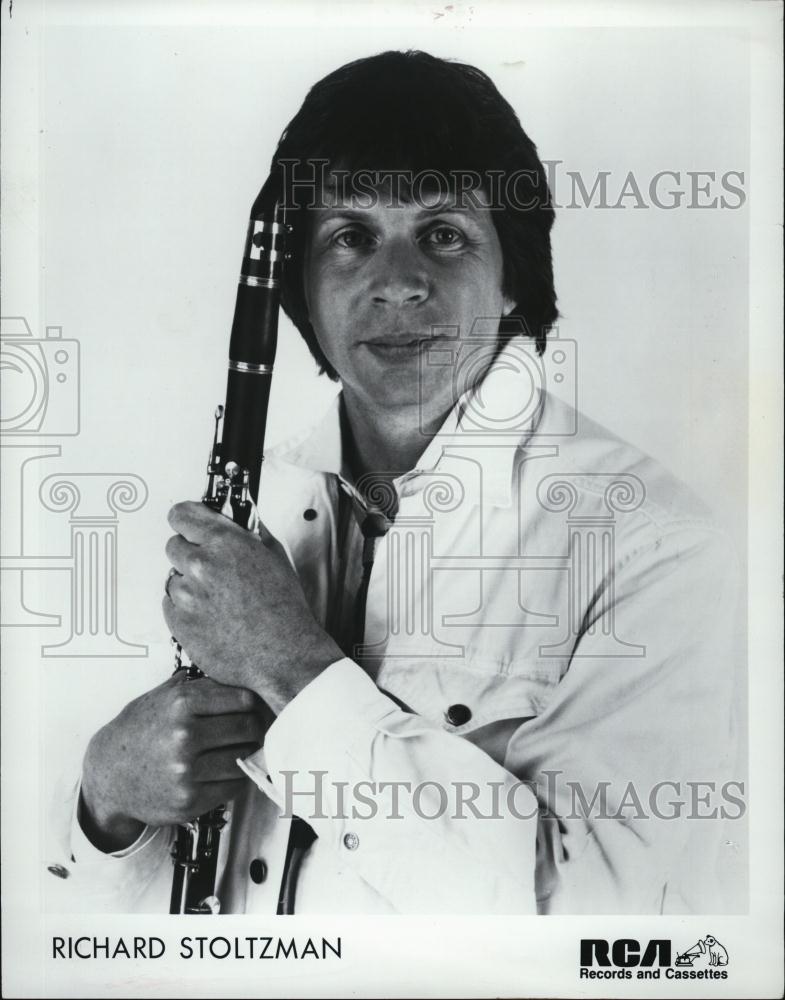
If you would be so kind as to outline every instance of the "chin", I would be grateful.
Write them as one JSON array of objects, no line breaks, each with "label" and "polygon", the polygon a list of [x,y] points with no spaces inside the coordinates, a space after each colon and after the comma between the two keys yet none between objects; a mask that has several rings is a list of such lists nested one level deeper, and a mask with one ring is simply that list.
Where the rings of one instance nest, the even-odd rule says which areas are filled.
[{"label": "chin", "polygon": [[425,403],[421,398],[416,378],[412,378],[409,382],[404,384],[387,382],[372,389],[368,394],[376,407],[394,409],[416,409],[425,408]]},{"label": "chin", "polygon": [[341,379],[346,391],[358,397],[362,397],[372,409],[411,411],[414,418],[423,426],[432,425],[436,420],[440,422],[455,403],[452,379],[422,379],[422,367],[418,364],[411,366],[390,366],[386,368],[369,365],[354,371],[350,377]]}]

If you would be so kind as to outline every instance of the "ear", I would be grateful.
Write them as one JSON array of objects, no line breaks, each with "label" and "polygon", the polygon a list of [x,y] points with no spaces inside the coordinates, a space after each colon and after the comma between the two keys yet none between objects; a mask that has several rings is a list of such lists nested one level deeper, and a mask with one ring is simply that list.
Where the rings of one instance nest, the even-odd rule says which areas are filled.
[{"label": "ear", "polygon": [[511,299],[509,296],[505,295],[503,299],[503,306],[502,315],[505,317],[509,316],[515,307],[516,303],[515,300]]}]

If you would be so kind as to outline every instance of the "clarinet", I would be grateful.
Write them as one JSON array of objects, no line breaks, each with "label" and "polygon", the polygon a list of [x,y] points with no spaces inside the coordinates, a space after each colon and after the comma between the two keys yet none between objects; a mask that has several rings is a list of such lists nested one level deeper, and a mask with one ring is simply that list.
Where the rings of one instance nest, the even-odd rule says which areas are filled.
[{"label": "clarinet", "polygon": [[[207,469],[208,480],[202,502],[253,532],[258,524],[257,506],[269,396],[277,339],[281,271],[285,254],[284,241],[293,228],[286,223],[280,188],[272,174],[252,205],[239,281],[230,342],[225,406],[219,406],[215,415],[215,431]],[[226,823],[224,804],[178,827],[172,850],[174,869],[170,913],[187,914],[219,914],[221,903],[215,893],[220,832]],[[175,672],[184,671],[186,680],[198,679],[206,674],[188,658],[175,638]]]}]

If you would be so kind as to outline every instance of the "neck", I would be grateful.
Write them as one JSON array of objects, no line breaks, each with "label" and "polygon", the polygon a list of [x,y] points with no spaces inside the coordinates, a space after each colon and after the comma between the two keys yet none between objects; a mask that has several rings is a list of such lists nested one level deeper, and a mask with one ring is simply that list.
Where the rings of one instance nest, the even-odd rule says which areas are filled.
[{"label": "neck", "polygon": [[344,389],[341,419],[348,461],[355,477],[371,474],[385,479],[397,477],[413,469],[445,418],[446,412],[426,422],[422,421],[419,407],[414,406],[401,409],[379,410]]}]

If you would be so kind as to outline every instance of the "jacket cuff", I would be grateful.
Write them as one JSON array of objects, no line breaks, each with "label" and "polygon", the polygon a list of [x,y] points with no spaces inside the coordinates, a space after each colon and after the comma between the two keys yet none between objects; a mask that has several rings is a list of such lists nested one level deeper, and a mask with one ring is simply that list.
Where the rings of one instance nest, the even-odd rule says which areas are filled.
[{"label": "jacket cuff", "polygon": [[301,744],[303,732],[321,729],[320,722],[332,732],[340,735],[345,726],[354,727],[358,722],[373,725],[392,712],[398,711],[395,703],[381,692],[369,675],[351,659],[345,658],[330,665],[309,683],[285,706],[268,731],[264,742],[268,751],[277,755]]},{"label": "jacket cuff", "polygon": [[116,871],[119,861],[133,859],[133,867],[140,871],[156,865],[160,861],[160,856],[168,847],[168,838],[163,827],[146,826],[132,844],[125,848],[112,852],[103,852],[90,841],[83,830],[78,817],[81,794],[81,781],[75,798],[71,821],[70,839],[71,859],[73,863],[89,869],[97,876],[103,871],[108,875],[112,871]]},{"label": "jacket cuff", "polygon": [[312,746],[319,745],[319,758],[333,761],[347,752],[355,742],[360,731],[386,730],[381,722],[388,716],[393,730],[395,717],[400,711],[394,702],[382,693],[365,671],[348,657],[331,664],[300,691],[284,708],[267,731],[263,748],[243,760],[237,759],[238,766],[281,808],[285,810],[280,778],[285,766],[296,770],[312,760]]}]

